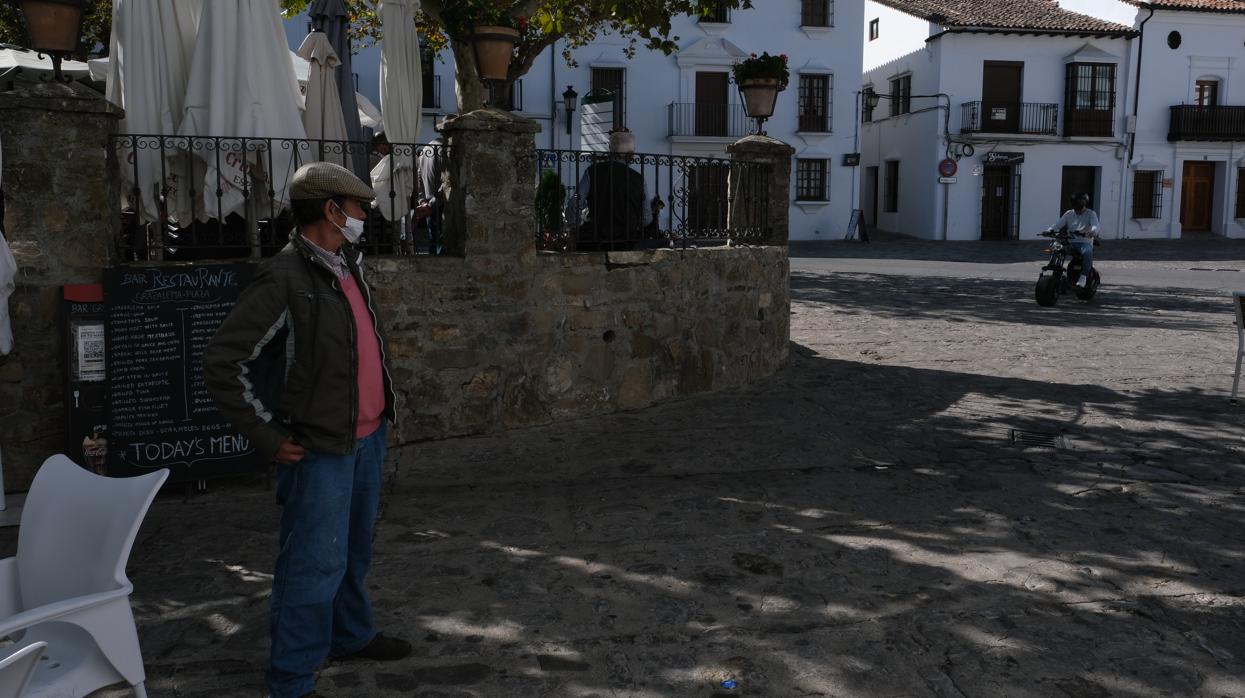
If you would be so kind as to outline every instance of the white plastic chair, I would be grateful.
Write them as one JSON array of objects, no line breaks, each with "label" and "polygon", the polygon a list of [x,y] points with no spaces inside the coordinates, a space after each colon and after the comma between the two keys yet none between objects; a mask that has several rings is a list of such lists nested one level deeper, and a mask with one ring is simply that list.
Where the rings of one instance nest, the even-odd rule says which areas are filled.
[{"label": "white plastic chair", "polygon": [[46,642],[37,642],[21,648],[4,659],[0,661],[0,698],[23,698],[37,665],[42,657],[47,646]]},{"label": "white plastic chair", "polygon": [[1232,294],[1236,317],[1236,325],[1238,332],[1238,348],[1236,358],[1233,386],[1230,401],[1235,402],[1237,398],[1243,358],[1245,358],[1245,291],[1237,291]]},{"label": "white plastic chair", "polygon": [[136,697],[146,698],[144,669],[129,597],[134,587],[124,573],[132,545],[149,506],[168,475],[167,469],[132,478],[107,478],[88,472],[62,454],[47,458],[34,479],[23,510],[16,557],[0,560],[0,637],[21,635],[21,645],[42,641],[48,643],[48,658],[37,666],[28,696],[84,696],[101,687],[124,681],[132,686]]}]

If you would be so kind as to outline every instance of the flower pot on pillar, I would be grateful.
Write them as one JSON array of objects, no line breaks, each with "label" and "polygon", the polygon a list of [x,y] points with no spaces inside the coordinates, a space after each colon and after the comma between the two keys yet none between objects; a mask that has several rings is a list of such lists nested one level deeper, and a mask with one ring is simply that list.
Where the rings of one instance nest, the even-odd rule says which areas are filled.
[{"label": "flower pot on pillar", "polygon": [[510,63],[514,52],[514,47],[520,36],[518,31],[509,27],[495,26],[478,26],[473,30],[472,39],[480,77],[486,80],[504,80],[508,77]]},{"label": "flower pot on pillar", "polygon": [[780,90],[779,80],[775,78],[747,79],[739,83],[739,88],[748,116],[757,120],[759,133],[764,122],[774,114],[777,96]]}]

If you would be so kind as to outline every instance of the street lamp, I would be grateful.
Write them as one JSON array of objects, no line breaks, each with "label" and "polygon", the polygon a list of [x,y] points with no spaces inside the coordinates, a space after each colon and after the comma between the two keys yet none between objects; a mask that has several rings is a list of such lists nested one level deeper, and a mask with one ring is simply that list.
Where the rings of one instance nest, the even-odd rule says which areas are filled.
[{"label": "street lamp", "polygon": [[38,53],[49,55],[53,63],[54,79],[58,81],[67,81],[62,74],[61,63],[64,56],[73,53],[77,48],[81,31],[83,15],[83,0],[16,0],[22,15],[30,40],[30,48]]},{"label": "street lamp", "polygon": [[572,134],[572,114],[576,111],[578,94],[573,88],[573,86],[568,85],[567,89],[562,95],[566,116],[566,131],[568,136]]}]

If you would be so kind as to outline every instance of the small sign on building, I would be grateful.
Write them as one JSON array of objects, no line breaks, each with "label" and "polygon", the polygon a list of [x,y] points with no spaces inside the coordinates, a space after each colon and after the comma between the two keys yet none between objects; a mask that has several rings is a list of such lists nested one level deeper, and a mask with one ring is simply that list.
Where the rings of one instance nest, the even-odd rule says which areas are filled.
[{"label": "small sign on building", "polygon": [[983,157],[983,163],[990,165],[1009,165],[1022,164],[1025,160],[1025,153],[1018,152],[992,151],[987,153]]},{"label": "small sign on building", "polygon": [[842,161],[842,166],[851,167],[859,166],[861,159],[861,153],[844,153]]}]

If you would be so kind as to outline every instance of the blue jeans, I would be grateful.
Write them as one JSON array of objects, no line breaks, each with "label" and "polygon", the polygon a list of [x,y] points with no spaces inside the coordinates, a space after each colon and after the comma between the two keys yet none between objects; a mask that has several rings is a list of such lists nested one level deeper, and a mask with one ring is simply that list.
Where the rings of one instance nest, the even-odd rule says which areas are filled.
[{"label": "blue jeans", "polygon": [[1081,273],[1088,278],[1092,276],[1093,250],[1093,245],[1092,241],[1073,241],[1072,243],[1078,251],[1082,262],[1081,269]]},{"label": "blue jeans", "polygon": [[363,583],[372,557],[372,539],[379,506],[383,462],[387,449],[386,428],[383,424],[376,432],[358,440],[354,454],[343,456],[309,452],[298,464],[278,466],[277,500],[282,507],[278,556],[274,575],[271,605],[271,656],[265,683],[272,698],[300,697],[314,690],[315,672],[328,656],[349,654],[364,648],[375,636],[371,605]]}]

